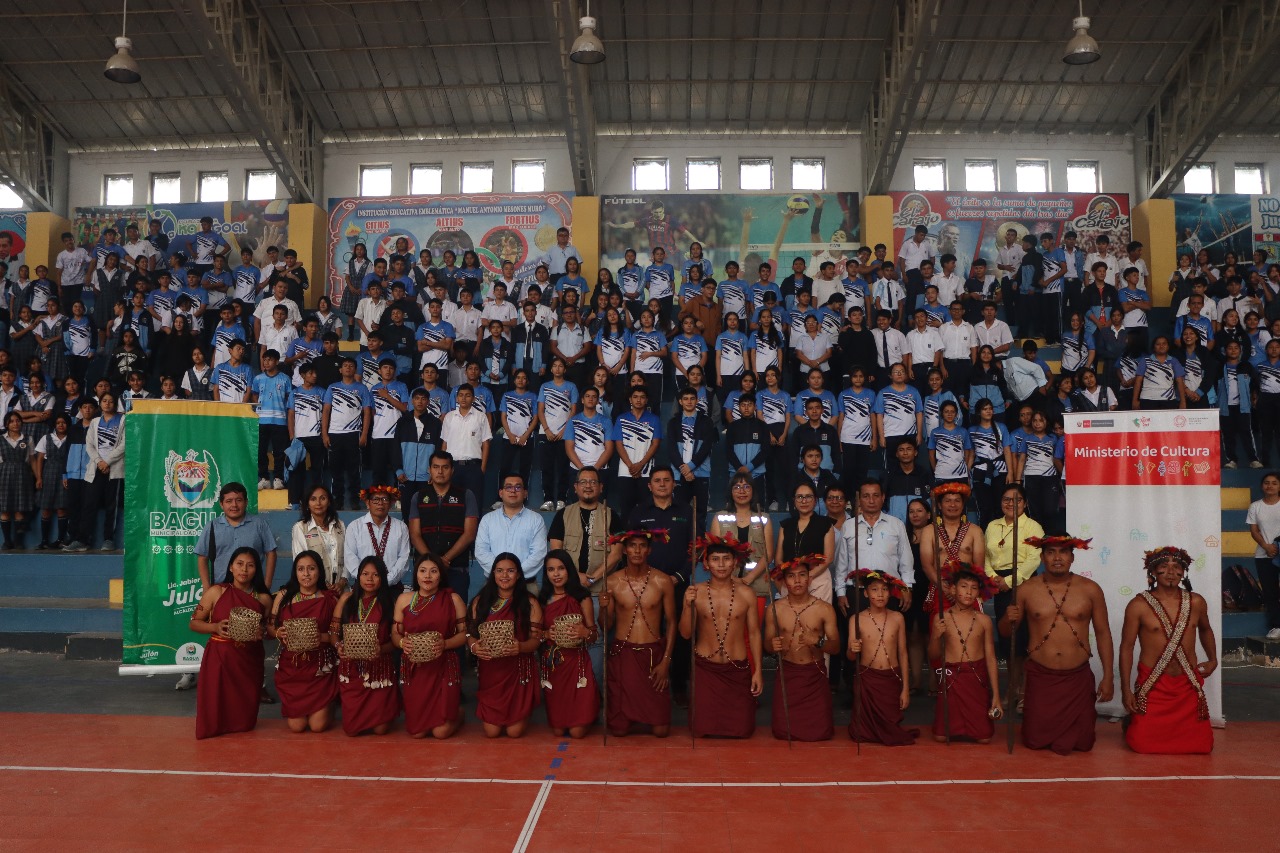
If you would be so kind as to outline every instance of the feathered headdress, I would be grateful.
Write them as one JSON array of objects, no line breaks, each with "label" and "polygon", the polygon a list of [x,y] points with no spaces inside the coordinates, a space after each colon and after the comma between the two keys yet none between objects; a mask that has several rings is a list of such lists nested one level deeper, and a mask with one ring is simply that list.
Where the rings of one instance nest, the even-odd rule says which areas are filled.
[{"label": "feathered headdress", "polygon": [[624,544],[627,540],[635,538],[644,539],[651,544],[655,541],[665,543],[670,541],[669,532],[665,529],[646,529],[640,528],[609,536],[608,545]]},{"label": "feathered headdress", "polygon": [[[1155,585],[1156,570],[1160,564],[1167,560],[1173,560],[1185,570],[1189,569],[1194,560],[1186,550],[1172,546],[1166,546],[1144,552],[1144,568],[1148,577],[1148,584]],[[1189,576],[1184,575],[1182,584],[1187,590],[1191,589]]]},{"label": "feathered headdress", "polygon": [[971,494],[971,489],[967,484],[960,482],[950,482],[941,484],[933,489],[932,493],[935,503],[940,500],[943,496],[954,494],[958,495],[967,500]]},{"label": "feathered headdress", "polygon": [[1082,539],[1066,535],[1056,536],[1034,537],[1025,539],[1024,543],[1036,548],[1063,547],[1073,550],[1089,550],[1092,539]]},{"label": "feathered headdress", "polygon": [[705,554],[713,550],[727,550],[734,555],[735,559],[740,563],[745,563],[752,553],[752,548],[749,542],[741,542],[733,535],[718,536],[714,534],[708,533],[696,540],[694,544],[695,551]]},{"label": "feathered headdress", "polygon": [[954,587],[958,575],[965,573],[973,576],[978,580],[980,600],[985,601],[991,599],[999,590],[998,584],[981,568],[975,567],[968,563],[956,560],[948,560],[941,566],[941,579],[944,584],[948,584]]},{"label": "feathered headdress", "polygon": [[820,565],[825,559],[824,555],[816,554],[801,556],[777,565],[770,573],[770,577],[776,582],[780,582],[792,568],[802,567],[807,571],[811,570],[813,566]]},{"label": "feathered headdress", "polygon": [[885,583],[888,587],[890,596],[901,601],[907,591],[907,586],[902,580],[894,576],[878,570],[864,569],[856,570],[850,574],[850,579],[858,584],[864,589],[872,583],[877,581]]},{"label": "feathered headdress", "polygon": [[359,500],[366,501],[375,496],[380,495],[385,495],[392,501],[400,499],[400,493],[397,487],[386,485],[375,485],[366,489],[362,489],[359,493]]}]

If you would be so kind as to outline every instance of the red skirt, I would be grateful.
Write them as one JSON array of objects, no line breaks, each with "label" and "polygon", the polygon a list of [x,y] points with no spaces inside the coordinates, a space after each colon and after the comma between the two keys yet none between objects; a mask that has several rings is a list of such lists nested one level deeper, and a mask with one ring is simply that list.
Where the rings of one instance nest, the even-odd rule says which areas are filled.
[{"label": "red skirt", "polygon": [[[823,741],[831,739],[834,733],[832,699],[826,666],[822,660],[806,664],[793,663],[784,659],[775,679],[772,714],[772,732],[775,738],[787,739],[789,727],[791,739],[802,741]],[[782,694],[785,685],[787,708],[783,707]]]},{"label": "red skirt", "polygon": [[633,724],[652,726],[668,726],[671,722],[671,699],[670,688],[659,691],[654,689],[650,677],[651,668],[660,662],[665,652],[665,645],[661,642],[636,644],[613,641],[608,651],[607,672],[608,701],[607,706],[607,723],[612,731],[624,731]]},{"label": "red skirt", "polygon": [[694,736],[713,736],[735,738],[750,738],[754,731],[757,700],[750,692],[752,671],[747,661],[732,663],[716,663],[695,654],[694,690],[691,705],[690,724]]},{"label": "red skirt", "polygon": [[1022,733],[1024,744],[1031,749],[1050,749],[1064,756],[1073,751],[1089,751],[1095,743],[1096,707],[1096,689],[1094,676],[1088,662],[1070,670],[1054,670],[1028,659],[1025,664],[1025,689]]},{"label": "red skirt", "polygon": [[905,729],[900,725],[905,714],[899,705],[903,683],[899,669],[876,669],[864,667],[859,670],[855,688],[861,691],[861,699],[855,698],[855,709],[849,728],[850,737],[858,741],[878,743],[888,746],[913,745],[919,733],[918,729]]},{"label": "red skirt", "polygon": [[356,735],[394,721],[401,709],[400,694],[395,681],[390,654],[383,654],[371,661],[342,660],[339,667],[339,694],[341,703],[343,730],[349,735]]},{"label": "red skirt", "polygon": [[[1185,674],[1174,675],[1164,674],[1157,680],[1147,695],[1147,709],[1145,713],[1130,716],[1125,735],[1126,742],[1134,752],[1152,754],[1209,754],[1213,747],[1213,733],[1208,719],[1199,719],[1199,694],[1193,687]],[[1138,664],[1137,681],[1141,685],[1150,676],[1151,668]]]},{"label": "red skirt", "polygon": [[483,723],[503,727],[507,727],[528,719],[539,702],[539,686],[536,660],[533,654],[518,654],[513,656],[479,661],[479,685],[477,691],[477,716]]},{"label": "red skirt", "polygon": [[461,690],[460,668],[457,651],[450,650],[442,652],[441,656],[430,662],[419,664],[411,663],[406,656],[402,658],[401,679],[401,693],[404,710],[406,731],[412,735],[420,735],[458,719],[460,712]]},{"label": "red skirt", "polygon": [[265,655],[262,641],[242,643],[210,635],[201,663],[197,690],[196,738],[201,739],[228,733],[250,731],[255,728],[258,716],[260,692],[265,672]]},{"label": "red skirt", "polygon": [[336,663],[336,654],[331,646],[324,646],[309,652],[295,653],[287,651],[281,646],[275,673],[275,686],[280,699],[282,718],[305,718],[330,706],[338,697],[338,677]]},{"label": "red skirt", "polygon": [[947,664],[948,673],[946,684],[947,715],[945,727],[941,696],[937,701],[933,729],[934,735],[977,740],[989,740],[995,733],[995,722],[989,715],[992,694],[985,659]]},{"label": "red skirt", "polygon": [[543,671],[543,697],[548,723],[555,730],[593,725],[599,717],[600,699],[598,687],[595,681],[588,649],[584,647],[565,649],[552,646],[545,656]]}]

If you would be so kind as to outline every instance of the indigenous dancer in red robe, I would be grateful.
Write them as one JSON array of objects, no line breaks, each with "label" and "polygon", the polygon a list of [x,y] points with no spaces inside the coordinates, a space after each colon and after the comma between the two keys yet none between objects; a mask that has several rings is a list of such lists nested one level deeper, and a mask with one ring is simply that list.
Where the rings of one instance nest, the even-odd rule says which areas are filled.
[{"label": "indigenous dancer in red robe", "polygon": [[812,567],[826,564],[822,554],[794,559],[779,566],[773,575],[786,587],[787,597],[773,601],[765,615],[764,644],[769,651],[782,654],[781,668],[777,671],[773,693],[772,731],[775,738],[805,741],[830,740],[834,734],[831,692],[825,656],[839,652],[840,642],[835,610],[830,604],[809,593]]},{"label": "indigenous dancer in red robe", "polygon": [[910,698],[909,688],[903,677],[901,666],[908,659],[905,617],[900,612],[888,610],[890,596],[901,601],[908,589],[899,578],[878,571],[859,569],[849,580],[862,585],[869,607],[850,617],[848,658],[856,665],[854,708],[849,728],[851,738],[863,742],[880,743],[887,746],[912,745],[919,733],[918,729],[903,729],[901,723]]},{"label": "indigenous dancer in red robe", "polygon": [[[549,725],[558,736],[565,733],[574,738],[584,738],[599,716],[600,696],[592,668],[589,652],[590,645],[598,639],[591,595],[582,585],[571,555],[562,548],[548,553],[544,564],[545,578],[540,594],[546,635],[541,652],[543,698]],[[572,637],[568,646],[558,645],[557,639],[563,630]]]},{"label": "indigenous dancer in red robe", "polygon": [[946,714],[941,699],[937,702],[933,727],[934,739],[941,742],[954,738],[964,738],[987,744],[994,734],[995,722],[1004,712],[994,686],[998,684],[997,662],[994,649],[994,629],[990,618],[980,610],[980,600],[991,597],[996,589],[994,582],[988,582],[985,574],[966,563],[948,562],[942,569],[943,583],[952,590],[952,601],[940,616],[932,619],[929,649],[930,660],[946,661],[939,667],[946,682]]},{"label": "indigenous dancer in red robe", "polygon": [[[1127,712],[1126,742],[1135,752],[1162,754],[1206,754],[1212,751],[1213,739],[1203,681],[1217,668],[1216,643],[1203,596],[1191,592],[1187,571],[1193,560],[1184,549],[1166,547],[1147,552],[1145,565],[1151,589],[1136,596],[1126,608],[1120,650],[1120,671],[1122,696]],[[1136,681],[1131,680],[1134,642],[1141,644]],[[1207,661],[1196,664],[1196,636],[1207,655]]]},{"label": "indigenous dancer in red robe", "polygon": [[394,599],[387,583],[387,568],[381,557],[369,556],[360,562],[355,590],[347,590],[339,600],[331,633],[341,636],[345,625],[360,623],[377,625],[378,650],[375,657],[369,660],[352,658],[347,654],[342,641],[338,642],[339,664],[339,692],[341,704],[343,729],[348,736],[355,736],[365,732],[381,735],[386,734],[400,710],[401,702],[393,665],[391,635],[394,610]]},{"label": "indigenous dancer in red robe", "polygon": [[625,562],[622,568],[608,577],[600,596],[601,620],[605,631],[612,629],[613,640],[608,649],[607,670],[607,725],[609,735],[622,736],[639,727],[646,728],[657,737],[666,737],[670,730],[671,712],[669,674],[675,637],[674,586],[670,576],[648,565],[652,539],[667,542],[667,532],[660,530],[634,530],[610,537],[609,545],[622,544]]},{"label": "indigenous dancer in red robe", "polygon": [[[285,587],[275,595],[269,632],[280,642],[275,681],[281,704],[281,713],[293,733],[321,732],[327,729],[332,719],[332,706],[338,695],[337,657],[329,631],[337,600],[337,595],[326,587],[322,558],[316,551],[307,550],[295,555],[291,577]],[[290,651],[289,625],[300,631],[315,631],[319,646],[308,650]]]},{"label": "indigenous dancer in red robe", "polygon": [[[483,724],[486,737],[495,738],[504,734],[512,738],[521,737],[527,729],[529,719],[540,698],[536,651],[541,641],[542,625],[542,608],[527,590],[519,558],[506,551],[496,557],[488,580],[470,604],[468,614],[468,647],[478,661],[477,716]],[[510,623],[512,642],[505,646],[496,646],[489,638],[488,629],[481,631],[481,625],[503,623]]]},{"label": "indigenous dancer in red robe", "polygon": [[[1095,742],[1096,701],[1109,702],[1113,694],[1113,645],[1103,591],[1096,582],[1071,572],[1075,549],[1088,548],[1088,542],[1062,534],[1024,540],[1029,544],[1040,549],[1046,572],[1018,587],[1016,602],[1007,609],[998,626],[1002,635],[1009,636],[1026,614],[1031,645],[1025,669],[1024,714],[1022,732],[1024,745],[1033,749],[1051,749],[1060,754],[1090,750]],[[1089,661],[1091,655],[1088,640],[1090,628],[1094,631],[1103,680],[1096,687]]]},{"label": "indigenous dancer in red robe", "polygon": [[[463,720],[461,706],[461,669],[458,650],[465,644],[466,606],[461,597],[444,585],[449,565],[436,555],[428,553],[417,559],[414,572],[414,588],[401,594],[395,604],[392,643],[404,651],[401,662],[401,690],[406,730],[413,738],[422,738],[429,734],[438,739],[448,738],[457,731]],[[419,643],[424,651],[438,644],[433,659],[415,663],[410,657],[417,655]]]},{"label": "indigenous dancer in red robe", "polygon": [[709,582],[692,585],[686,592],[679,625],[681,636],[694,641],[694,687],[690,710],[690,726],[694,736],[748,738],[754,733],[757,698],[762,691],[761,652],[762,643],[755,593],[737,578],[751,552],[750,543],[739,543],[735,537],[708,535],[697,541],[696,547],[711,575]]},{"label": "indigenous dancer in red robe", "polygon": [[230,618],[233,610],[243,608],[265,617],[271,601],[260,570],[260,557],[253,548],[243,547],[233,552],[229,564],[228,581],[206,588],[190,621],[190,630],[210,636],[201,663],[197,697],[196,735],[198,739],[254,729],[257,721],[260,689],[263,682],[265,656],[260,627],[256,639],[245,641],[231,639]]}]

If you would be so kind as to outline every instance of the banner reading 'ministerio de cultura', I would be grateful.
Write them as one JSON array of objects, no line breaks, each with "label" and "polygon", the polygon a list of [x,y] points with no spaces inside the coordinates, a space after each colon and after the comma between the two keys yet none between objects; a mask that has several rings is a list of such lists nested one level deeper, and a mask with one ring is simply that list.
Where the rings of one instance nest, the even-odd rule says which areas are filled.
[{"label": "banner reading 'ministerio de cultura'", "polygon": [[[256,470],[257,419],[250,405],[207,402],[137,401],[126,419],[125,549],[122,671],[129,666],[178,666],[198,670],[204,643],[187,626],[201,594],[194,547],[205,524],[219,513],[218,490],[228,482],[255,483]],[[257,491],[250,486],[248,512],[256,512]]]}]

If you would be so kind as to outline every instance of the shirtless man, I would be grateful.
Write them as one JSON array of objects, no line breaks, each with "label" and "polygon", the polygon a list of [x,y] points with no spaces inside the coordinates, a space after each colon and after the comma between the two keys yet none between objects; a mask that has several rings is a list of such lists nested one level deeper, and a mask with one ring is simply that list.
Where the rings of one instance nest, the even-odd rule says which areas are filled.
[{"label": "shirtless man", "polygon": [[[1075,549],[1086,549],[1089,542],[1061,534],[1025,540],[1027,544],[1040,548],[1045,573],[1018,587],[1016,601],[1006,611],[998,626],[1002,635],[1009,636],[1026,613],[1031,646],[1025,668],[1024,720],[1022,729],[1024,745],[1032,749],[1051,749],[1060,754],[1090,750],[1095,742],[1096,701],[1107,702],[1113,697],[1113,645],[1103,591],[1096,582],[1071,572]],[[1091,654],[1087,639],[1092,626],[1102,670],[1101,684],[1096,687],[1089,661]]]},{"label": "shirtless man", "polygon": [[[1129,713],[1125,734],[1127,744],[1136,752],[1159,754],[1206,754],[1212,751],[1213,739],[1203,681],[1217,668],[1217,648],[1204,597],[1191,592],[1187,572],[1192,561],[1185,549],[1166,547],[1146,552],[1145,565],[1151,589],[1136,596],[1126,607],[1119,656],[1123,705]],[[1134,643],[1139,643],[1140,653],[1136,681],[1131,678]],[[1198,637],[1208,659],[1196,665],[1196,641]]]},{"label": "shirtless man", "polygon": [[901,667],[908,658],[905,618],[900,612],[888,610],[890,597],[900,598],[909,591],[902,581],[886,573],[864,569],[856,573],[850,582],[862,584],[869,607],[850,618],[848,657],[856,663],[854,710],[849,727],[850,736],[857,741],[876,742],[889,746],[909,745],[914,743],[919,730],[901,728],[903,713],[909,704],[910,690]]},{"label": "shirtless man", "polygon": [[991,619],[981,611],[982,591],[994,591],[994,585],[983,582],[980,571],[964,563],[950,563],[944,570],[944,580],[953,592],[953,601],[940,617],[932,620],[928,652],[930,660],[945,660],[946,686],[946,714],[941,701],[937,704],[934,723],[934,740],[944,742],[956,737],[971,739],[983,744],[988,743],[994,733],[995,722],[1004,712],[994,685],[998,685],[998,669],[994,646],[994,631]]},{"label": "shirtless man", "polygon": [[735,537],[707,535],[695,545],[712,577],[708,582],[692,585],[686,592],[679,625],[680,634],[694,643],[694,687],[690,710],[690,724],[693,736],[748,738],[754,733],[756,701],[763,686],[761,667],[762,643],[754,590],[737,579],[751,552],[749,543],[739,543]]},{"label": "shirtless man", "polygon": [[608,651],[607,704],[607,725],[611,736],[625,736],[635,726],[647,726],[656,737],[666,737],[670,731],[671,709],[669,671],[675,637],[674,587],[671,578],[648,564],[651,538],[666,536],[660,531],[634,530],[609,538],[609,546],[622,543],[625,559],[623,568],[608,578],[600,597],[601,620],[605,630],[613,629],[613,640]]},{"label": "shirtless man", "polygon": [[786,597],[775,600],[765,614],[764,641],[769,651],[782,654],[782,664],[774,681],[772,729],[775,738],[808,741],[830,740],[833,735],[832,701],[825,656],[836,654],[841,646],[834,607],[809,593],[811,565],[820,561],[802,557],[781,565],[776,573],[787,593]]},{"label": "shirtless man", "polygon": [[[933,522],[933,533],[921,536],[920,549],[921,565],[932,584],[938,585],[938,566],[951,561],[967,563],[981,571],[986,561],[985,539],[980,526],[970,524],[965,512],[966,503],[971,493],[970,487],[962,483],[945,483],[934,488],[932,494],[942,520]],[[949,602],[954,594],[944,577],[943,591]],[[927,611],[934,598],[932,594],[926,602]]]}]

